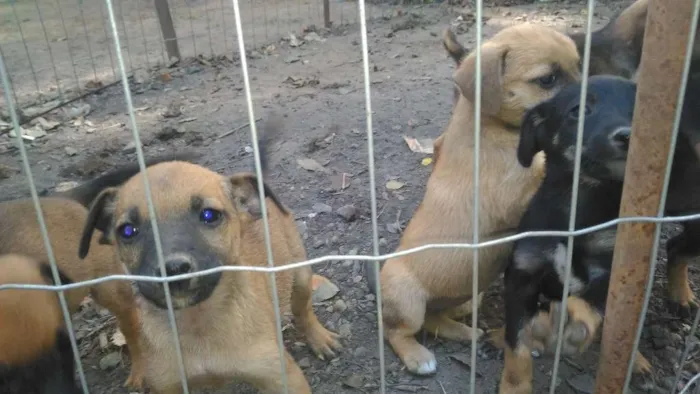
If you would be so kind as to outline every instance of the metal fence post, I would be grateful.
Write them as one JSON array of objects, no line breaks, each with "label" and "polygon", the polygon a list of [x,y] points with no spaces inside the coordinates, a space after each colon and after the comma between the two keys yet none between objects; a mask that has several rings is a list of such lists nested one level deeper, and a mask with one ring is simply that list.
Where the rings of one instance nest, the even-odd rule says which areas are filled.
[{"label": "metal fence post", "polygon": [[323,2],[324,24],[325,28],[330,28],[332,23],[331,21],[330,12],[330,1],[328,0],[323,0]]},{"label": "metal fence post", "polygon": [[174,27],[172,18],[167,0],[154,0],[157,14],[161,28],[163,38],[168,56],[168,60],[172,60],[174,58],[181,59],[179,47],[176,34]]},{"label": "metal fence post", "polygon": [[[638,79],[637,97],[632,127],[632,134],[620,211],[620,217],[641,216],[656,216],[659,210],[667,161],[673,135],[674,121],[683,74],[686,46],[693,14],[693,0],[687,0],[668,2],[664,0],[650,0]],[[639,315],[643,308],[645,291],[650,271],[650,263],[654,247],[656,223],[627,222],[619,225],[616,242],[606,310],[607,318],[603,328],[602,345],[595,392],[608,394],[623,393],[627,369],[632,357],[636,332],[640,321]]]}]

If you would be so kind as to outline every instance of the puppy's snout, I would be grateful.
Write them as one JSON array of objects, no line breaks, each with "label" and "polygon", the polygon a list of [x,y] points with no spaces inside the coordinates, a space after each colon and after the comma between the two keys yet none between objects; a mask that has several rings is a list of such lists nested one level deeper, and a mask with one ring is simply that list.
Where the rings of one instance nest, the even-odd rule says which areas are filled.
[{"label": "puppy's snout", "polygon": [[177,259],[172,259],[166,262],[165,267],[167,277],[168,276],[174,276],[188,273],[192,271],[193,267],[192,263],[188,259],[180,258],[175,258]]},{"label": "puppy's snout", "polygon": [[[182,256],[178,256],[166,260],[165,265],[165,269],[167,277],[190,273],[194,271],[195,269],[194,263],[189,258]],[[175,293],[187,291],[192,283],[192,279],[182,279],[175,281],[169,282],[170,289]]]},{"label": "puppy's snout", "polygon": [[629,147],[630,136],[631,134],[631,129],[628,127],[620,127],[615,130],[610,136],[611,141],[614,146],[620,150],[627,151]]}]

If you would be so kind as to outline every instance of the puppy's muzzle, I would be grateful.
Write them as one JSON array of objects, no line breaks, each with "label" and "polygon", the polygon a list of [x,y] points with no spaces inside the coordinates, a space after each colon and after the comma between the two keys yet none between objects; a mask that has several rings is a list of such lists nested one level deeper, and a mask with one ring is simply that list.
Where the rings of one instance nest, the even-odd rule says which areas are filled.
[{"label": "puppy's muzzle", "polygon": [[609,136],[612,147],[616,149],[620,153],[626,154],[629,148],[629,145],[631,133],[631,127],[618,127]]},{"label": "puppy's muzzle", "polygon": [[[192,258],[185,256],[176,256],[165,260],[165,271],[167,276],[170,277],[190,273],[196,271],[196,265]],[[187,292],[193,286],[194,279],[183,279],[169,282],[170,291],[176,294]],[[160,274],[160,270],[158,270],[157,274]]]}]

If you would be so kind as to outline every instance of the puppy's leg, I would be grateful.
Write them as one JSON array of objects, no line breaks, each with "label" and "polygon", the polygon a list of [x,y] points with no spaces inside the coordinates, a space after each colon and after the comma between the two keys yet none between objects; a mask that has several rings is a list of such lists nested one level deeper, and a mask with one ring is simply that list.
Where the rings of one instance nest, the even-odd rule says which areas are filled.
[{"label": "puppy's leg", "polygon": [[385,336],[394,351],[410,372],[420,375],[428,375],[436,372],[437,364],[435,357],[428,349],[417,342],[415,335],[423,328],[426,310],[426,297],[419,283],[415,283],[408,276],[398,275],[392,271],[393,267],[389,260],[381,272],[380,283],[382,291],[383,313],[383,320],[385,327]]},{"label": "puppy's leg", "polygon": [[700,255],[700,222],[695,221],[683,223],[684,228],[682,233],[670,239],[667,243],[667,253],[668,257],[667,268],[667,274],[668,280],[667,287],[669,302],[669,308],[671,312],[687,318],[693,316],[698,308],[698,303],[689,284],[688,271],[688,266],[693,257]]},{"label": "puppy's leg", "polygon": [[426,331],[435,335],[449,340],[466,342],[472,340],[473,336],[477,336],[477,339],[483,335],[483,329],[469,327],[465,324],[452,319],[445,313],[440,313],[438,314],[430,314],[426,315],[424,324],[423,326]]},{"label": "puppy's leg", "polygon": [[305,335],[310,346],[316,355],[323,360],[326,357],[331,358],[335,357],[334,349],[336,351],[341,349],[338,335],[326,329],[318,320],[313,310],[312,303],[312,271],[309,266],[294,270],[293,286],[291,298],[291,306],[295,321]]},{"label": "puppy's leg", "polygon": [[[241,364],[237,373],[241,380],[249,383],[259,390],[261,394],[280,394],[284,392],[284,385],[280,370],[279,352],[276,341],[271,341],[262,345],[254,346],[250,346],[250,352],[241,359],[246,361]],[[288,352],[284,350],[288,392],[291,394],[311,394],[311,389],[306,379],[298,365]]]},{"label": "puppy's leg", "polygon": [[499,394],[532,394],[532,357],[528,348],[521,344],[518,348],[514,349],[506,348],[504,358],[504,367],[499,384]]},{"label": "puppy's leg", "polygon": [[96,302],[106,308],[114,315],[117,320],[119,328],[124,335],[130,355],[131,365],[131,370],[129,376],[125,382],[125,386],[133,389],[141,389],[143,385],[145,362],[143,358],[142,349],[140,341],[140,318],[131,289],[127,283],[122,281],[109,281],[93,287],[93,295]]},{"label": "puppy's leg", "polygon": [[499,394],[530,394],[532,390],[532,357],[530,351],[522,339],[526,326],[537,314],[538,293],[539,285],[536,276],[516,268],[514,263],[506,269],[504,285],[505,319],[505,362],[499,385]]},{"label": "puppy's leg", "polygon": [[[472,313],[472,300],[470,300],[454,308],[449,309],[447,312],[448,317],[454,320],[458,320],[471,315]],[[484,292],[478,294],[477,301],[477,306],[480,307],[482,303]]]}]

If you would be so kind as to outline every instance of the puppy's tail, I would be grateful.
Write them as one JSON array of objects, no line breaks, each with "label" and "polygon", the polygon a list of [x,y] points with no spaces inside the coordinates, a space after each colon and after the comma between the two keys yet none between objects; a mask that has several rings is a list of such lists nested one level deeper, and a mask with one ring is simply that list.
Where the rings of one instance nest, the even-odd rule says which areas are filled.
[{"label": "puppy's tail", "polygon": [[[138,173],[140,170],[138,163],[134,163],[119,168],[87,182],[74,188],[61,192],[55,193],[54,196],[68,198],[76,201],[88,208],[92,202],[100,192],[109,187],[115,187],[120,185]],[[146,160],[147,167],[163,162],[174,161],[192,161],[197,155],[193,152],[182,153],[166,155]]]},{"label": "puppy's tail", "polygon": [[268,113],[268,115],[266,120],[258,133],[258,142],[261,165],[261,169],[265,178],[268,174],[269,166],[269,152],[270,145],[274,143],[281,136],[284,122],[283,117],[275,112]]},{"label": "puppy's tail", "polygon": [[444,30],[443,37],[443,43],[444,47],[448,53],[453,59],[458,66],[461,61],[467,54],[467,50],[459,43],[455,34],[449,28]]}]

